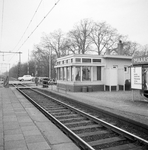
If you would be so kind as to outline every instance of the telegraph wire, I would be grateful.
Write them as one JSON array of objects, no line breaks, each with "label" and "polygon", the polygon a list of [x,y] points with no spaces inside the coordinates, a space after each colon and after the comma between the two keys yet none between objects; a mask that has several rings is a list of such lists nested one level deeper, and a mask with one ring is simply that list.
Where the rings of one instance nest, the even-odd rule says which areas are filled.
[{"label": "telegraph wire", "polygon": [[2,13],[1,26],[1,38],[0,47],[1,49],[3,35],[3,26],[4,14],[4,0],[3,0],[2,5]]},{"label": "telegraph wire", "polygon": [[15,49],[20,42],[24,36],[29,27],[33,20],[41,4],[43,0],[41,0],[39,4],[32,17],[30,21],[23,34],[18,42],[12,51]]},{"label": "telegraph wire", "polygon": [[[51,12],[60,1],[61,0],[58,0],[48,12],[39,23],[29,35],[24,41],[20,47],[19,47],[17,51],[19,51],[22,47],[33,34],[36,30],[46,18]],[[13,57],[9,60],[10,61]]]},{"label": "telegraph wire", "polygon": [[46,18],[49,14],[54,8],[56,6],[60,0],[58,0],[58,2],[56,2],[52,8],[50,10],[39,23],[29,35],[23,43],[18,50],[21,48],[32,35],[41,24]]}]

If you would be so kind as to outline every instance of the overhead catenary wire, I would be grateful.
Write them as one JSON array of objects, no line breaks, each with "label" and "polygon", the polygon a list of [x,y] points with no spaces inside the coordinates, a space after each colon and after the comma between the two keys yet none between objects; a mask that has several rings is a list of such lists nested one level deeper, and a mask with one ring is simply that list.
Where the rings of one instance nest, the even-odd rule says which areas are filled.
[{"label": "overhead catenary wire", "polygon": [[1,26],[1,37],[0,35],[1,39],[0,42],[1,40],[0,47],[1,50],[1,47],[3,35],[3,26],[4,14],[4,0],[3,0],[2,5],[2,13]]},{"label": "overhead catenary wire", "polygon": [[[20,39],[16,45],[13,49],[12,51],[16,50],[15,49],[18,45],[24,36],[27,31],[35,16],[43,0],[41,0],[39,4],[32,17],[24,32]],[[11,60],[15,54],[13,54],[13,56],[9,59]],[[5,0],[3,0],[3,1],[4,1]]]},{"label": "overhead catenary wire", "polygon": [[37,12],[38,11],[41,4],[43,0],[41,0],[39,3],[39,4],[34,13],[30,21],[25,30],[23,34],[16,45],[12,51],[15,50],[15,49],[18,45],[24,36],[32,22]]},{"label": "overhead catenary wire", "polygon": [[54,5],[43,18],[39,23],[29,35],[23,43],[18,50],[20,50],[20,49],[32,35],[41,24],[46,18],[49,14],[54,8],[58,3],[60,0],[58,0]]},{"label": "overhead catenary wire", "polygon": [[[48,12],[38,24],[34,29],[24,41],[20,47],[19,47],[17,51],[19,51],[22,47],[33,34],[36,30],[42,23],[51,12],[60,1],[61,0],[58,0]],[[13,57],[9,60],[10,61]]]}]

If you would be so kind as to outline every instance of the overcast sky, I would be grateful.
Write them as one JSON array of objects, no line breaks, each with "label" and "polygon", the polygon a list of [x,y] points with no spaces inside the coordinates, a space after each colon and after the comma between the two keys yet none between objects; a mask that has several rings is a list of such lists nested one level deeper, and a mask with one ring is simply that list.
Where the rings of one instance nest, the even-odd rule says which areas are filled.
[{"label": "overcast sky", "polygon": [[[136,42],[142,45],[148,44],[148,0],[60,0],[54,8],[35,31],[27,40],[27,38],[37,26],[44,17],[51,9],[55,4],[58,0],[43,0],[35,16],[25,34],[21,40],[21,38],[31,19],[41,0],[0,0],[0,51],[12,51],[16,52],[21,51],[22,53],[21,57],[21,61],[24,62],[28,60],[28,50],[30,54],[34,45],[39,43],[44,32],[45,33],[49,33],[54,31],[60,29],[64,32],[67,32],[72,29],[75,24],[79,22],[83,19],[88,18],[98,22],[104,21],[111,25],[112,27],[117,29],[120,34],[127,35],[129,40],[133,42]],[[8,62],[12,65],[18,63],[19,59],[18,54],[14,55],[10,54],[4,54],[0,53],[0,64]]]}]

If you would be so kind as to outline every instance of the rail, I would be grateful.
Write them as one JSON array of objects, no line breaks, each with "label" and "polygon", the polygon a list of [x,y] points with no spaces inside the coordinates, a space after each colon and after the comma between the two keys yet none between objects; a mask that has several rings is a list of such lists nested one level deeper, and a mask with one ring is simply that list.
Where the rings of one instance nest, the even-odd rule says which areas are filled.
[{"label": "rail", "polygon": [[[101,129],[102,127],[100,126],[103,126],[113,132],[117,133],[122,136],[122,138],[118,137],[109,139],[119,140],[120,141],[124,139],[125,136],[129,141],[132,140],[132,144],[129,143],[130,145],[135,146],[134,143],[138,143],[135,141],[139,141],[140,143],[144,143],[147,145],[148,145],[148,141],[144,139],[134,135],[109,123],[108,123],[105,121],[97,118],[80,110],[62,102],[48,95],[38,91],[34,90],[31,91],[33,92],[32,94],[33,99],[29,96],[23,92],[26,90],[24,89],[22,89],[23,91],[20,90],[20,92],[33,102],[39,109],[43,111],[44,109],[44,114],[51,119],[51,117],[54,121],[58,126],[60,128],[78,144],[80,144],[80,147],[87,150],[89,149],[94,150],[94,148],[87,143],[89,143],[91,143],[91,145],[95,146],[100,143],[96,142],[90,142],[86,143],[84,140],[83,140],[78,136],[80,133],[77,135],[68,128],[62,123],[60,122],[62,121],[70,119],[75,118],[77,112],[81,114],[77,116],[80,116],[81,116],[85,118],[89,118],[91,122],[92,121],[96,123],[91,126],[97,127]],[[48,100],[47,99],[45,103],[45,98],[49,99],[53,99],[50,101],[54,101],[53,100],[59,103],[61,104],[56,108],[56,104],[53,104]],[[42,104],[41,100],[43,97],[45,104],[45,105],[40,106],[39,103]],[[39,101],[34,99],[35,98],[34,96],[36,96],[34,95],[38,94],[37,99],[40,95]],[[71,113],[70,113],[66,113],[67,111],[67,108],[69,108]],[[72,127],[72,131],[76,130],[76,128]],[[66,106],[66,110],[65,108],[62,108],[62,106]],[[85,134],[85,136],[88,136],[90,134]],[[88,128],[90,128],[90,126],[88,123]],[[78,131],[80,128],[79,126],[77,129]],[[84,119],[80,118],[81,121]],[[49,107],[47,103],[51,104],[49,105]],[[49,112],[51,111],[52,113],[50,114]],[[66,115],[61,115],[65,113]],[[57,119],[58,117],[60,120],[60,121]],[[141,147],[141,145],[137,145],[140,147]],[[68,114],[71,115],[68,117]],[[85,127],[80,127],[83,128],[85,129]],[[27,94],[30,94],[30,92],[28,91],[29,93]],[[104,141],[108,141],[106,140],[104,139]],[[33,94],[35,92],[36,94]],[[47,110],[45,109],[46,107],[47,109]],[[74,111],[73,113],[71,112]],[[55,115],[50,115],[53,114]],[[69,124],[71,127],[70,123]],[[30,90],[32,89],[28,89]],[[55,116],[57,117],[54,117]]]}]

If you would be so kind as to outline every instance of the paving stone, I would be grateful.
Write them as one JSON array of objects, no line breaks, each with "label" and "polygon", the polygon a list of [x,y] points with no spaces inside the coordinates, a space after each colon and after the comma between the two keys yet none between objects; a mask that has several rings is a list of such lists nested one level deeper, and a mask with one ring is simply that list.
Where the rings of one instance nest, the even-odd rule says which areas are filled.
[{"label": "paving stone", "polygon": [[29,117],[21,117],[23,118],[18,118],[18,122],[21,122],[19,123],[24,122],[32,122],[31,118]]},{"label": "paving stone", "polygon": [[52,149],[57,150],[80,150],[80,148],[76,147],[77,146],[73,143],[60,143],[62,144],[54,145],[53,144]]},{"label": "paving stone", "polygon": [[21,127],[21,130],[24,131],[29,131],[38,130],[38,128],[34,125],[30,126],[25,126]]},{"label": "paving stone", "polygon": [[34,125],[33,121],[31,122],[19,122],[19,124],[21,127],[26,126],[30,126]]},{"label": "paving stone", "polygon": [[10,134],[12,135],[5,135],[5,141],[11,141],[24,140],[24,138],[23,134],[12,134],[14,135]]},{"label": "paving stone", "polygon": [[3,127],[4,126],[0,125],[0,133],[3,133]]},{"label": "paving stone", "polygon": [[28,150],[27,146],[24,147],[12,149],[10,150]]},{"label": "paving stone", "polygon": [[29,136],[25,136],[26,143],[33,143],[42,142],[46,142],[43,136],[41,135],[33,135]]},{"label": "paving stone", "polygon": [[29,130],[27,131],[23,131],[24,136],[35,135],[41,135],[40,131],[38,130]]},{"label": "paving stone", "polygon": [[8,116],[4,116],[3,121],[6,122],[13,122],[17,121],[17,117],[14,115],[8,115],[10,116],[6,115]]},{"label": "paving stone", "polygon": [[4,125],[4,130],[17,129],[20,127],[18,122],[12,122],[14,123],[10,122],[5,122]]},{"label": "paving stone", "polygon": [[9,130],[5,130],[4,133],[6,135],[10,135],[21,134],[22,132],[20,128],[19,129]]},{"label": "paving stone", "polygon": [[61,130],[53,124],[50,122],[44,122],[40,123],[42,122],[38,122],[36,123],[37,125],[40,129],[42,133],[50,143],[54,145],[55,144],[68,143],[73,142],[63,133],[61,133]]},{"label": "paving stone", "polygon": [[2,146],[0,146],[0,150],[4,150],[4,147]]},{"label": "paving stone", "polygon": [[3,133],[0,133],[0,147],[4,146],[3,145]]},{"label": "paving stone", "polygon": [[49,119],[43,115],[40,111],[34,108],[27,108],[26,110],[30,116],[34,121],[39,121],[43,122],[44,121],[48,121]]},{"label": "paving stone", "polygon": [[27,145],[29,149],[30,150],[51,150],[51,147],[46,143],[48,142],[40,142],[36,143],[31,143],[27,144]]},{"label": "paving stone", "polygon": [[26,147],[26,144],[24,140],[19,140],[17,141],[6,141],[5,144],[5,148],[6,150],[10,150],[15,149],[22,148]]}]

